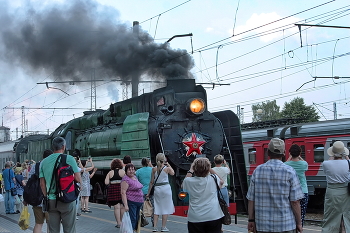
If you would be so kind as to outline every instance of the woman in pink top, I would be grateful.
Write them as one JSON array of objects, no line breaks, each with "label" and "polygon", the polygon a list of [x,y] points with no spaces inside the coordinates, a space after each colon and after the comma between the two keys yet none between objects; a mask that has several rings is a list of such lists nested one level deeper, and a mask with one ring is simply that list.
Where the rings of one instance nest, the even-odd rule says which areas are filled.
[{"label": "woman in pink top", "polygon": [[126,175],[122,178],[121,187],[121,191],[122,199],[125,209],[125,211],[129,211],[129,213],[132,225],[134,230],[136,230],[140,211],[141,207],[143,203],[143,194],[142,190],[143,186],[138,180],[135,175],[135,169],[134,165],[130,163],[125,166],[125,171]]}]

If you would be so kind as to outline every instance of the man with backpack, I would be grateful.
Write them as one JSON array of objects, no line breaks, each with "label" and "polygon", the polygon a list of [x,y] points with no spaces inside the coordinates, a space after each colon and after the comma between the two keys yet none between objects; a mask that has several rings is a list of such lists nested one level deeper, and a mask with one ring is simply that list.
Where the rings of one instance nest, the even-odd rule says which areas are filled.
[{"label": "man with backpack", "polygon": [[[33,233],[41,233],[44,221],[46,220],[46,223],[48,223],[48,212],[44,213],[42,210],[42,206],[43,194],[40,185],[39,171],[40,165],[41,162],[37,162],[37,163],[33,165],[29,173],[28,174],[28,180],[26,186],[24,187],[24,191],[23,195],[24,201],[23,200],[24,205],[28,205],[28,204],[32,205],[35,221],[35,225],[33,229]],[[53,153],[53,151],[49,149],[46,149],[43,153],[43,159],[44,159]],[[47,228],[47,232],[49,232],[48,226]]]},{"label": "man with backpack", "polygon": [[[49,214],[49,222],[48,224],[50,233],[60,233],[60,225],[62,222],[63,231],[67,233],[75,233],[76,231],[75,227],[76,223],[76,215],[75,200],[79,192],[78,191],[75,182],[80,183],[81,178],[79,170],[75,160],[72,156],[63,154],[66,148],[66,142],[64,138],[60,137],[55,137],[52,142],[52,148],[54,153],[44,159],[41,163],[39,176],[40,178],[40,185],[44,196],[43,205],[43,209],[47,209],[44,203],[48,202],[47,210]],[[67,186],[63,186],[66,181],[70,182]],[[65,174],[69,174],[65,177],[61,177]]]}]

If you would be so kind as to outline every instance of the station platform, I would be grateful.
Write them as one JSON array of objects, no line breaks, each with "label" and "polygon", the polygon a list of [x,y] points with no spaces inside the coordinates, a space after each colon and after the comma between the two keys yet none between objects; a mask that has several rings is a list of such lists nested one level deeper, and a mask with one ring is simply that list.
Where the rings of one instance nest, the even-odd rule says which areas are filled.
[{"label": "station platform", "polygon": [[[82,213],[82,214],[77,221],[76,233],[86,233],[113,232],[118,233],[120,229],[115,227],[116,223],[113,210],[106,205],[102,204],[88,203],[92,213]],[[32,208],[29,206],[30,218],[30,227],[26,230],[21,230],[18,225],[19,214],[5,214],[3,203],[3,201],[0,206],[0,233],[10,233],[33,232],[34,222],[34,218]],[[170,232],[183,233],[187,232],[187,218],[182,216],[170,215],[168,219],[167,226]],[[237,224],[235,224],[234,216],[232,216],[232,224],[227,226],[223,225],[224,232],[237,233],[247,233],[247,217],[238,215],[237,220]],[[321,232],[321,227],[317,226],[305,226],[303,233]],[[152,226],[150,224],[142,228],[141,227],[141,232],[152,232]],[[43,225],[43,233],[46,233],[46,224]],[[158,221],[158,227],[160,233],[161,221]],[[148,218],[148,219],[150,223],[150,218]],[[60,232],[63,232],[62,228]]]}]

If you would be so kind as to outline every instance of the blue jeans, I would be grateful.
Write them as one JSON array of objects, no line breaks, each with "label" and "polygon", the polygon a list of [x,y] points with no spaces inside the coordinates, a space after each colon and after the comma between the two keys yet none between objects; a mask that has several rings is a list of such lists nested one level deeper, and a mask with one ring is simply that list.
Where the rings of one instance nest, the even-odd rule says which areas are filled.
[{"label": "blue jeans", "polygon": [[14,210],[14,198],[11,194],[11,190],[6,190],[5,197],[5,204],[6,214],[12,213],[16,212]]},{"label": "blue jeans", "polygon": [[229,199],[227,187],[222,187],[220,190],[228,207],[229,207]]},{"label": "blue jeans", "polygon": [[138,229],[137,228],[137,225],[139,217],[141,207],[143,204],[144,203],[135,202],[128,200],[129,213],[132,225],[134,230]]}]

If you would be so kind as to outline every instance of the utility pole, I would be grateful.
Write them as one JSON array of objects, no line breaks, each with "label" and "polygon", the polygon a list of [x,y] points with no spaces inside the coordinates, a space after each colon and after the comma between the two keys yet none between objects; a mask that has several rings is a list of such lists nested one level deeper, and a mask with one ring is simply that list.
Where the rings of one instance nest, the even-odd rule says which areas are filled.
[{"label": "utility pole", "polygon": [[25,137],[25,117],[24,106],[21,107],[22,111],[22,137]]},{"label": "utility pole", "polygon": [[334,102],[333,105],[334,119],[335,121],[337,118],[337,111],[336,102]]},{"label": "utility pole", "polygon": [[122,98],[123,100],[127,100],[128,98],[128,83],[126,82],[124,82],[120,85],[122,85]]},{"label": "utility pole", "polygon": [[244,111],[243,113],[244,109],[245,108],[241,108],[240,105],[237,105],[237,115],[240,121],[240,124],[244,124]]}]

